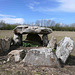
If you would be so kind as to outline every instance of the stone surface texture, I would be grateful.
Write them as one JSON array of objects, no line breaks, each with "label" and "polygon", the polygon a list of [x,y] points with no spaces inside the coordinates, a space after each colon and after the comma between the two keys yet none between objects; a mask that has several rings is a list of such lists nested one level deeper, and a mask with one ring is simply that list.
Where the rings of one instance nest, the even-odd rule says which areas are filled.
[{"label": "stone surface texture", "polygon": [[49,48],[55,49],[56,48],[57,40],[53,35],[51,38],[51,39],[48,44],[47,47],[51,47]]},{"label": "stone surface texture", "polygon": [[60,41],[59,42],[57,45],[56,54],[56,55],[59,60],[60,58],[62,62],[65,63],[70,54],[74,48],[74,42],[70,37],[66,37]]},{"label": "stone surface texture", "polygon": [[35,33],[40,34],[48,34],[52,32],[52,29],[44,27],[34,26],[21,25],[19,26],[18,26],[12,31],[16,34],[25,34],[34,33],[37,34]]},{"label": "stone surface texture", "polygon": [[43,46],[47,46],[48,44],[48,35],[47,34],[43,34],[42,38],[43,44]]},{"label": "stone surface texture", "polygon": [[38,66],[43,66],[56,67],[60,67],[59,61],[57,59],[56,55],[53,53],[51,48],[50,48],[42,47],[44,48],[32,49],[28,51],[30,52],[28,52],[23,60],[24,64],[25,65]]},{"label": "stone surface texture", "polygon": [[22,35],[21,34],[17,35],[19,34],[14,34],[13,41],[14,39],[14,44],[22,45],[20,44],[22,44]]},{"label": "stone surface texture", "polygon": [[9,51],[11,43],[11,39],[9,38],[2,38],[4,39],[0,39],[0,56],[2,52],[3,53],[4,53]]},{"label": "stone surface texture", "polygon": [[26,54],[25,50],[21,49],[23,50],[14,50],[9,53],[8,56],[7,62],[11,61],[12,62],[18,62],[24,58]]}]

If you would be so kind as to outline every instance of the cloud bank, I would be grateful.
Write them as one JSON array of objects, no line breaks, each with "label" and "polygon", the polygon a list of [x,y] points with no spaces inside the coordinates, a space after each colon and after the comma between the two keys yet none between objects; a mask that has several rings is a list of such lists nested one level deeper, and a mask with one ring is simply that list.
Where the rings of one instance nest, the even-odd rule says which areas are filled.
[{"label": "cloud bank", "polygon": [[[52,0],[54,1],[50,0],[46,0],[44,1],[36,2],[32,1],[34,2],[28,4],[28,6],[31,10],[38,11],[56,11],[69,12],[75,12],[75,0]],[[55,6],[51,6],[53,5],[57,5]],[[49,4],[50,2],[50,6]],[[52,4],[51,5],[51,3],[52,3]],[[56,4],[54,4],[54,3],[55,3]],[[54,8],[51,8],[52,7]]]},{"label": "cloud bank", "polygon": [[6,23],[13,24],[17,23],[22,24],[24,23],[24,19],[22,18],[16,18],[16,16],[10,15],[8,15],[0,14],[0,20],[6,21],[4,22]]}]

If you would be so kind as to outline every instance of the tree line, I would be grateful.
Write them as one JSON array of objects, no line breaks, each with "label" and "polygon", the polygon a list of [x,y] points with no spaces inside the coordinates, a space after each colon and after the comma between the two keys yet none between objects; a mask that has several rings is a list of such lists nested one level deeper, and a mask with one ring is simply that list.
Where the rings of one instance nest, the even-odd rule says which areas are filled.
[{"label": "tree line", "polygon": [[12,30],[19,24],[11,24],[5,23],[2,19],[0,22],[0,30]]},{"label": "tree line", "polygon": [[[42,20],[38,20],[34,22],[27,24],[29,23],[24,23],[23,25],[37,26],[46,27],[50,28],[55,31],[75,31],[75,23],[69,25],[61,23],[55,23],[55,21],[46,19],[40,19]],[[10,30],[14,29],[17,25],[22,25],[20,24],[10,24],[3,22],[5,21],[0,21],[0,30]]]}]

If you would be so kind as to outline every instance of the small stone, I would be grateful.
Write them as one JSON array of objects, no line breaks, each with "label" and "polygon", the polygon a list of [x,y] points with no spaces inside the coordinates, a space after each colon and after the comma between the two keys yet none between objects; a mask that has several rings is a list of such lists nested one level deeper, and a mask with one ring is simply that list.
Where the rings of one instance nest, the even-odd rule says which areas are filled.
[{"label": "small stone", "polygon": [[6,61],[3,61],[3,64],[6,64]]}]

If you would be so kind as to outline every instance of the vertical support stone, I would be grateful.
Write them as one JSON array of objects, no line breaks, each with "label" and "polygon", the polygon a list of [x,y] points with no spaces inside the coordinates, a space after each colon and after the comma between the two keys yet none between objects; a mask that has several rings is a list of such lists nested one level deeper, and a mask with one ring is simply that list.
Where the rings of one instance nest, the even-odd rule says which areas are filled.
[{"label": "vertical support stone", "polygon": [[53,36],[52,35],[51,39],[48,44],[47,47],[49,47],[53,49],[56,49],[57,43],[57,39]]},{"label": "vertical support stone", "polygon": [[14,41],[14,44],[21,45],[22,45],[22,34],[14,34],[14,39],[13,37]]},{"label": "vertical support stone", "polygon": [[47,46],[48,42],[48,35],[47,34],[43,34],[42,38],[43,42],[43,46]]}]

